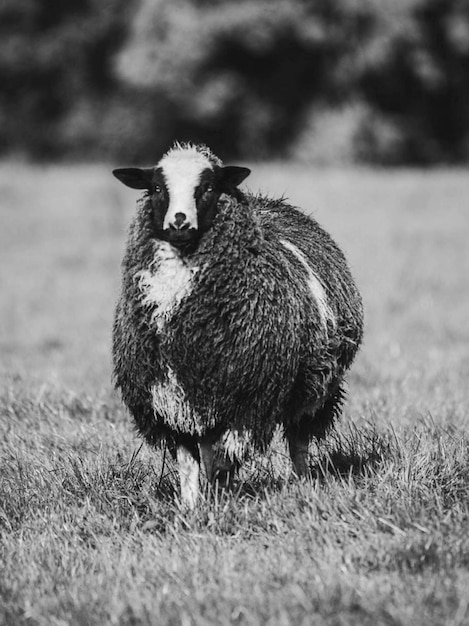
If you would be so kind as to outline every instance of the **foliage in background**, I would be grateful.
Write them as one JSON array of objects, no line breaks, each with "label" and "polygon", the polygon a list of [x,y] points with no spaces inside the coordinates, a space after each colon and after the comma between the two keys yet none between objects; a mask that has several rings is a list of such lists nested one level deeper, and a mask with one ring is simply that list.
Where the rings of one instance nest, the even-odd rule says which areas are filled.
[{"label": "foliage in background", "polygon": [[[40,159],[50,159],[64,154],[73,155],[114,152],[116,141],[122,141],[126,134],[125,111],[131,121],[135,118],[138,93],[132,100],[114,76],[112,65],[113,56],[123,42],[132,3],[120,0],[4,0],[0,5],[0,142],[3,152],[25,153]],[[144,133],[137,123],[131,122],[140,142]]]},{"label": "foliage in background", "polygon": [[3,152],[20,152],[42,159],[64,155],[153,160],[176,138],[205,141],[223,155],[262,158],[288,155],[318,161],[356,160],[389,163],[467,162],[469,153],[469,6],[465,0],[396,0],[390,4],[374,0],[250,0],[209,2],[205,0],[83,0],[5,0],[0,7],[0,77],[3,87],[0,97],[0,140]]},{"label": "foliage in background", "polygon": [[369,60],[361,73],[358,88],[371,108],[372,114],[362,129],[364,156],[392,162],[402,161],[423,163],[468,161],[469,157],[469,109],[467,105],[469,98],[469,5],[466,0],[413,0],[390,7],[382,3],[382,8],[375,12],[376,20],[372,38],[368,44]]},{"label": "foliage in background", "polygon": [[302,0],[283,0],[273,3],[268,0],[250,0],[234,3],[227,0],[215,4],[191,0],[165,1],[143,0],[128,42],[120,57],[119,67],[121,76],[133,84],[145,86],[169,98],[180,114],[183,129],[202,138],[219,151],[231,150],[247,156],[263,157],[281,154],[285,148],[303,129],[306,114],[312,106],[329,106],[338,101],[350,86],[349,60],[355,48],[363,41],[368,21],[366,13],[354,2],[348,8],[342,0],[321,0],[313,3]]}]

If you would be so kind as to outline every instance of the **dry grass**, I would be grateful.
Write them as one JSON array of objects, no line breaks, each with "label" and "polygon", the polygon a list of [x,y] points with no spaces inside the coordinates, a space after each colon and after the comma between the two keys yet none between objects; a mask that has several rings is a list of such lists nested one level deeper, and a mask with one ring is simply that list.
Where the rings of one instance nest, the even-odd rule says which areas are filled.
[{"label": "dry grass", "polygon": [[467,429],[469,398],[469,256],[467,245],[469,183],[465,172],[390,172],[315,170],[278,164],[254,167],[250,188],[287,194],[293,202],[311,210],[344,247],[365,298],[367,318],[366,342],[350,377],[348,405],[338,431],[312,453],[313,479],[307,483],[293,480],[283,446],[277,444],[265,459],[251,459],[233,492],[207,493],[193,516],[183,516],[177,505],[177,482],[172,463],[141,445],[110,383],[110,324],[119,281],[119,260],[135,194],[115,184],[104,167],[38,168],[5,163],[0,169],[0,321],[0,623],[17,625],[190,624],[460,625],[469,623],[469,440]]}]

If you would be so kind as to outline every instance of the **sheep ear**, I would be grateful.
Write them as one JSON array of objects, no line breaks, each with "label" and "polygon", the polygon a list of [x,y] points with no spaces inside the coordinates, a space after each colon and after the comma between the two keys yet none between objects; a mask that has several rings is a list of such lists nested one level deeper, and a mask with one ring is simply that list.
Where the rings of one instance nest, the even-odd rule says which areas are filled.
[{"label": "sheep ear", "polygon": [[120,168],[112,171],[113,175],[125,185],[134,189],[149,189],[151,188],[153,173],[154,172],[153,168],[139,169],[141,168]]},{"label": "sheep ear", "polygon": [[227,192],[231,191],[244,181],[244,179],[248,177],[251,172],[248,168],[236,166],[226,166],[221,168],[221,174],[222,188]]}]

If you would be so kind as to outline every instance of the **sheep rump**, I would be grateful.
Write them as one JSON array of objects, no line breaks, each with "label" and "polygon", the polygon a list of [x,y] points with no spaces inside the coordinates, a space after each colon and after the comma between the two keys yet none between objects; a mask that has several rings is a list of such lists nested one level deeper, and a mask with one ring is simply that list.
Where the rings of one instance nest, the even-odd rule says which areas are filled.
[{"label": "sheep rump", "polygon": [[[113,332],[114,380],[140,431],[151,445],[166,440],[172,448],[182,444],[195,449],[200,438],[219,441],[229,457],[243,456],[247,443],[262,451],[268,445],[277,426],[282,425],[288,438],[309,441],[313,436],[322,437],[340,412],[343,395],[343,378],[361,343],[363,322],[362,302],[341,251],[317,222],[281,200],[246,194],[237,198],[222,196],[212,228],[203,235],[195,251],[185,256],[151,236],[151,206],[148,196],[143,196],[131,226],[123,266],[122,292],[116,310]],[[172,277],[173,292],[166,297],[152,293],[152,287],[165,272]]]}]

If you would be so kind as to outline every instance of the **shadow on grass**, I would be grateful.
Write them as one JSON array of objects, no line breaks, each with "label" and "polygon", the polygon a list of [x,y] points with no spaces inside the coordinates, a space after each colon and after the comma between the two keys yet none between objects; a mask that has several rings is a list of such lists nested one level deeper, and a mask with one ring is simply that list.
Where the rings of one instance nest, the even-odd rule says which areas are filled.
[{"label": "shadow on grass", "polygon": [[[368,476],[377,472],[381,463],[392,455],[390,439],[379,435],[373,427],[360,430],[354,426],[350,426],[347,433],[331,432],[325,440],[317,443],[315,452],[310,455],[309,476],[306,480],[322,483],[331,480],[352,477]],[[282,489],[288,484],[299,480],[291,468],[281,475],[272,470],[273,463],[261,463],[261,467],[253,470],[246,480],[236,482],[235,487],[241,496],[256,497],[267,489],[273,491],[278,491]],[[283,456],[284,466],[288,468],[289,464],[286,453],[277,452],[273,454]]]},{"label": "shadow on grass", "polygon": [[392,455],[390,440],[380,435],[372,428],[361,430],[355,427],[350,427],[348,433],[342,434],[333,433],[325,441],[318,444],[318,454],[314,463],[310,468],[312,477],[320,480],[332,476],[340,477],[368,475],[375,472],[382,462]]},{"label": "shadow on grass", "polygon": [[[122,457],[115,460],[110,469],[98,482],[95,477],[91,484],[102,483],[95,500],[117,522],[121,529],[133,532],[136,528],[143,532],[162,534],[173,532],[175,528],[191,530],[210,527],[218,533],[227,534],[237,533],[236,528],[250,526],[263,527],[270,499],[276,500],[276,507],[283,500],[294,500],[296,491],[290,488],[296,484],[306,484],[303,478],[300,482],[293,472],[285,449],[276,447],[264,455],[258,454],[252,456],[241,468],[239,475],[226,482],[202,486],[199,504],[196,511],[189,514],[185,512],[179,500],[179,483],[177,465],[168,454],[159,456],[159,462],[154,464],[141,457],[139,448],[126,463]],[[372,429],[359,430],[355,427],[346,433],[332,433],[312,451],[309,482],[317,486],[332,481],[363,477],[376,474],[382,461],[389,457],[391,444]],[[78,480],[75,473],[75,481],[83,490],[83,480]],[[253,524],[258,512],[259,521]],[[248,525],[245,516],[251,520]]]},{"label": "shadow on grass", "polygon": [[[351,425],[347,432],[332,433],[323,441],[318,443],[310,458],[310,474],[308,480],[314,483],[323,484],[331,480],[340,480],[370,476],[378,472],[382,462],[392,456],[392,447],[391,438],[379,435],[372,426],[361,430]],[[204,503],[218,505],[219,501],[229,497],[237,501],[243,500],[264,499],[267,493],[279,493],[289,485],[294,484],[299,480],[293,472],[286,449],[271,449],[266,455],[255,454],[242,466],[237,476],[225,476],[213,485],[206,486],[202,491]],[[158,500],[168,502],[178,499],[179,490],[176,464],[171,461],[165,472],[160,475],[154,496]]]}]

